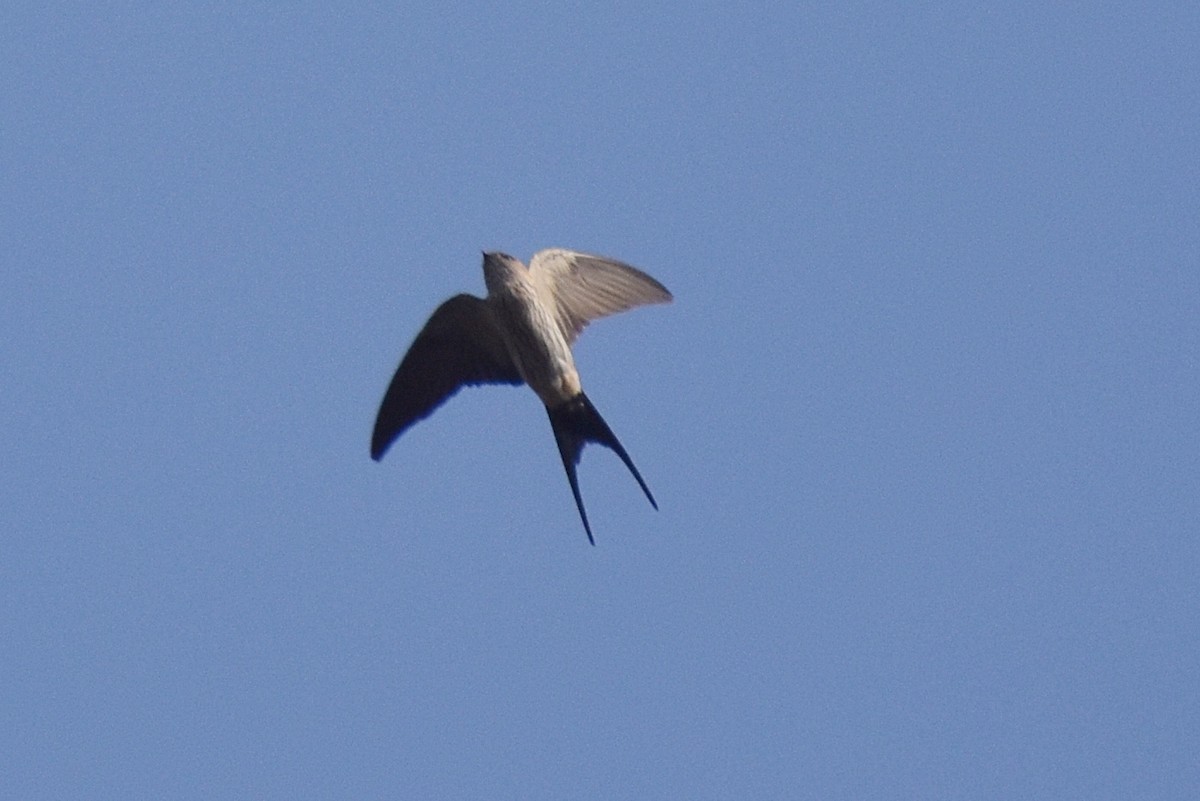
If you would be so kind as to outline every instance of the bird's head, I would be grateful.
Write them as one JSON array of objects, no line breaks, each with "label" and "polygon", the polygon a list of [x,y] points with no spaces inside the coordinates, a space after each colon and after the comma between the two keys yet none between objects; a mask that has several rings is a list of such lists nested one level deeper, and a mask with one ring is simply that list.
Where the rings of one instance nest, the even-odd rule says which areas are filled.
[{"label": "bird's head", "polygon": [[483,268],[486,284],[490,292],[508,284],[522,272],[526,269],[525,265],[519,260],[505,253],[483,251]]}]

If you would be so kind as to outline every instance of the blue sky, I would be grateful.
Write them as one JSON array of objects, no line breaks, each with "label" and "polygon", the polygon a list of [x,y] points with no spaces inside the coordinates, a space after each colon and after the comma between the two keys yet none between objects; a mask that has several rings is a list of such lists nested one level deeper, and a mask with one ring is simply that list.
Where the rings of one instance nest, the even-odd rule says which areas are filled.
[{"label": "blue sky", "polygon": [[[1197,356],[1200,346],[1200,12],[1195,4],[799,4],[406,6],[10,4],[0,14],[0,429],[5,457],[0,465],[0,770],[12,798],[1194,798],[1200,786],[1200,452]],[[373,415],[397,361],[436,304],[457,291],[484,292],[479,251],[498,248],[523,258],[548,245],[602,252],[640,266],[673,290],[675,301],[594,324],[575,349],[586,389],[640,467],[662,510],[654,513],[613,453],[589,447],[579,473],[598,547],[587,545],[541,404],[526,388],[469,389],[405,435],[379,465],[367,457]]]}]

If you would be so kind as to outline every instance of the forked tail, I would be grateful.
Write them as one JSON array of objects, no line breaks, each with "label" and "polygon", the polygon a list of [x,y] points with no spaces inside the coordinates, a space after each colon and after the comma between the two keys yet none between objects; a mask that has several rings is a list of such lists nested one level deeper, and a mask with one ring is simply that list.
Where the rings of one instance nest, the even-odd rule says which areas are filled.
[{"label": "forked tail", "polygon": [[584,393],[578,395],[554,408],[547,408],[548,414],[578,510],[590,542],[595,544],[578,485],[576,470],[584,445],[588,442],[596,442],[614,451],[622,460],[639,484],[652,506],[657,510],[657,503],[631,459],[612,431]]}]

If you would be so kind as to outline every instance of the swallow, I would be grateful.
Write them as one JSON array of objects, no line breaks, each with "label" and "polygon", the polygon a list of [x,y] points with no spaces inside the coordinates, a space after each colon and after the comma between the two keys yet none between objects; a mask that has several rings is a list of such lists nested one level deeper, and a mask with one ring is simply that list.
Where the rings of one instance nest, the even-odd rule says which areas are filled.
[{"label": "swallow", "polygon": [[462,387],[489,384],[528,385],[544,404],[589,543],[596,545],[579,489],[576,471],[584,445],[592,441],[613,450],[633,475],[654,509],[658,509],[655,499],[623,446],[583,391],[571,347],[585,327],[593,320],[644,305],[672,302],[672,294],[654,278],[627,264],[601,256],[561,249],[546,249],[534,254],[528,267],[516,258],[500,252],[483,252],[483,269],[487,298],[460,293],[442,303],[424,325],[399,365],[385,393],[376,418],[371,443],[371,457],[378,462],[403,431],[429,415]]}]

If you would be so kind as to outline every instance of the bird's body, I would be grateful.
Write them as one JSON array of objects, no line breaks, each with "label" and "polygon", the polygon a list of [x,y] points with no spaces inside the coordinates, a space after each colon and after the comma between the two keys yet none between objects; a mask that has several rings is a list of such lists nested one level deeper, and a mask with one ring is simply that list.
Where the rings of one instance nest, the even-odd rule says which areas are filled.
[{"label": "bird's body", "polygon": [[546,406],[568,479],[589,540],[594,542],[574,473],[584,444],[592,440],[612,449],[628,467],[654,507],[658,505],[622,446],[583,392],[570,345],[591,320],[644,304],[670,302],[671,294],[657,281],[633,267],[607,258],[560,249],[548,249],[535,254],[529,267],[503,253],[484,253],[483,267],[488,293],[486,300],[462,293],[444,302],[429,319],[397,369],[380,407],[372,439],[371,454],[377,461],[406,428],[427,415],[463,385],[491,383],[528,384]]},{"label": "bird's body", "polygon": [[554,318],[553,310],[541,299],[529,269],[513,258],[495,254],[485,254],[484,265],[485,281],[489,289],[487,301],[492,307],[499,323],[499,330],[509,354],[522,378],[549,408],[569,400],[582,390],[570,346]]}]

